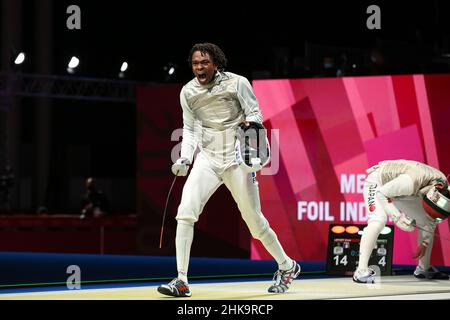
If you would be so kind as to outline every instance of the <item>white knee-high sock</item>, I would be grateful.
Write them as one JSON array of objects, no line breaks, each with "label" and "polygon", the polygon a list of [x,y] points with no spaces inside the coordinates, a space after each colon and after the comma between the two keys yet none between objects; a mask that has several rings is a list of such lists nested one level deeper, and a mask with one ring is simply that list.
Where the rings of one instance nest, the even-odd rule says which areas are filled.
[{"label": "white knee-high sock", "polygon": [[364,231],[364,233],[361,239],[360,246],[360,254],[359,259],[358,270],[364,270],[368,268],[368,262],[369,260],[377,239],[385,224],[381,222],[377,221],[371,221],[367,226]]},{"label": "white knee-high sock", "polygon": [[259,239],[261,241],[265,248],[272,256],[276,261],[280,270],[287,270],[293,267],[294,264],[292,259],[287,256],[278,239],[274,231],[269,227],[263,234]]},{"label": "white knee-high sock", "polygon": [[176,235],[176,256],[177,264],[178,278],[188,283],[187,275],[188,271],[189,262],[191,246],[193,241],[194,225],[182,222],[178,222],[177,226]]}]

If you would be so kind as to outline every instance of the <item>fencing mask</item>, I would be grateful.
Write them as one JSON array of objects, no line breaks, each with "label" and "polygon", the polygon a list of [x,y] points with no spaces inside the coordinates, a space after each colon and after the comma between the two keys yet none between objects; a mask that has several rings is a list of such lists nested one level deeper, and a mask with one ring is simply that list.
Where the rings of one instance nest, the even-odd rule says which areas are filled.
[{"label": "fencing mask", "polygon": [[429,216],[435,219],[443,220],[447,218],[450,214],[450,192],[449,188],[439,184],[432,187],[423,197],[423,206],[425,210]]},{"label": "fencing mask", "polygon": [[266,129],[264,128],[262,124],[255,122],[248,122],[249,126],[244,123],[240,124],[237,130],[237,137],[235,147],[236,162],[248,172],[255,172],[260,170],[270,161],[270,147],[268,142]]}]

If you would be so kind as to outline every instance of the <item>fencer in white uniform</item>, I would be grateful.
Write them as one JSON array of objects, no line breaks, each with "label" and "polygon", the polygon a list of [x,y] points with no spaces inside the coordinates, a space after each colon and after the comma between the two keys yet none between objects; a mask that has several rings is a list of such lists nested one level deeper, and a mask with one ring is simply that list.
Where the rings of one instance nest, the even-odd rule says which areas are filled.
[{"label": "fencer in white uniform", "polygon": [[[405,232],[411,232],[418,226],[418,246],[414,258],[419,260],[413,276],[424,279],[449,279],[448,275],[439,271],[434,267],[430,265],[430,261],[436,224],[447,217],[450,209],[448,183],[446,176],[440,171],[428,165],[419,162],[408,160],[389,160],[381,162],[367,170],[368,175],[364,184],[364,198],[368,215],[368,224],[364,231],[360,244],[359,264],[353,276],[353,281],[361,283],[373,283],[375,279],[375,271],[369,267],[368,263],[378,236],[384,227],[389,216],[398,227]],[[439,202],[435,201],[436,195],[441,197]]]},{"label": "fencer in white uniform", "polygon": [[280,266],[274,277],[275,283],[269,288],[269,292],[285,292],[300,272],[300,266],[285,253],[276,235],[261,211],[258,185],[255,173],[249,173],[237,163],[235,151],[237,127],[244,122],[252,122],[263,123],[262,114],[250,83],[245,77],[229,72],[225,72],[226,59],[221,49],[212,43],[196,44],[191,50],[189,60],[195,77],[181,89],[180,98],[183,115],[183,137],[180,157],[172,167],[172,172],[177,175],[186,175],[197,147],[199,148],[193,167],[184,185],[181,200],[176,217],[177,223],[176,240],[176,253],[178,276],[167,285],[162,285],[157,289],[160,293],[177,297],[191,295],[187,278],[191,246],[193,240],[194,226],[210,196],[223,184],[229,189],[253,238],[259,239]]}]

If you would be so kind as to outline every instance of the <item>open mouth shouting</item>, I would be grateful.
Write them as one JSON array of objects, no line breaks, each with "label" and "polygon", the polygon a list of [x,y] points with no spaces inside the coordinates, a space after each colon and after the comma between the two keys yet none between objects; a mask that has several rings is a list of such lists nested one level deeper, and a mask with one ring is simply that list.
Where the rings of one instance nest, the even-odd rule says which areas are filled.
[{"label": "open mouth shouting", "polygon": [[207,74],[205,73],[198,73],[197,76],[197,78],[200,84],[205,85],[205,84],[209,83],[210,80]]},{"label": "open mouth shouting", "polygon": [[209,53],[205,52],[195,51],[192,55],[191,60],[192,66],[192,70],[199,83],[202,85],[205,85],[211,82],[214,77],[215,72],[217,67],[214,63],[209,55]]}]

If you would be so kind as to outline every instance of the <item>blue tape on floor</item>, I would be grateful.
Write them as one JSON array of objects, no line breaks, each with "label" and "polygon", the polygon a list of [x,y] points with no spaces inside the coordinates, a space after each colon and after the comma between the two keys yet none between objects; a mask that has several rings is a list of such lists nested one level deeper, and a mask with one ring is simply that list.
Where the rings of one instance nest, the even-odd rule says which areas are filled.
[{"label": "blue tape on floor", "polygon": [[[165,279],[175,277],[177,274],[175,257],[157,256],[96,255],[86,254],[29,253],[28,253],[0,253],[0,286],[5,287],[9,285],[65,284],[71,273],[67,272],[69,266],[74,265],[80,268],[82,283],[93,281],[139,281]],[[190,278],[201,277],[223,277],[237,276],[241,277],[263,275],[269,275],[276,271],[278,265],[271,260],[228,259],[206,258],[197,258],[193,257],[190,262],[189,273]],[[324,263],[310,263],[301,263],[303,271],[323,271],[325,267]]]}]

